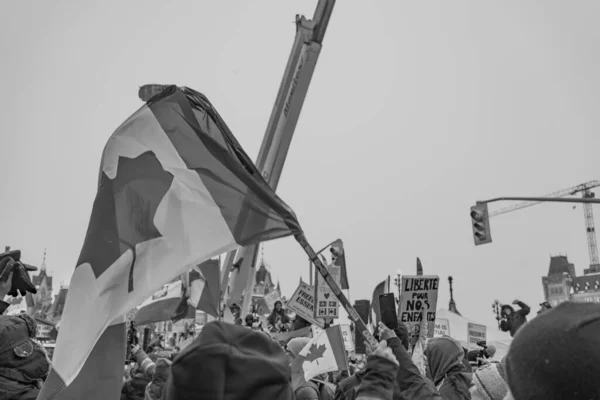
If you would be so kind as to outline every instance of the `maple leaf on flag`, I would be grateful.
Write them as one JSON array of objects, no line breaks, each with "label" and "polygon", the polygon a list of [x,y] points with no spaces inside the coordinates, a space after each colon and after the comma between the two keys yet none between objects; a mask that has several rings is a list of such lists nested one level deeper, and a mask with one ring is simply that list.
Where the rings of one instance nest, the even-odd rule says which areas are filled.
[{"label": "maple leaf on flag", "polygon": [[325,345],[316,345],[316,343],[313,343],[309,349],[309,351],[305,358],[305,361],[310,361],[308,362],[317,361],[317,365],[318,364],[318,360],[319,358],[323,358],[326,347]]}]

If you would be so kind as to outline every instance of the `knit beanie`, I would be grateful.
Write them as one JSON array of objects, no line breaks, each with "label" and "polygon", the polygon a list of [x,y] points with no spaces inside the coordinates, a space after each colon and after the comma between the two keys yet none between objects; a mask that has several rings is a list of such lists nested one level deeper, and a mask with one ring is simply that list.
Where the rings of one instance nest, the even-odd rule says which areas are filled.
[{"label": "knit beanie", "polygon": [[299,356],[298,355],[302,350],[310,341],[310,339],[305,337],[300,337],[296,338],[292,338],[287,344],[287,348],[290,353],[295,357]]},{"label": "knit beanie", "polygon": [[600,399],[600,385],[598,385],[598,377],[600,373],[600,304],[566,302],[536,317],[522,327],[513,340],[506,358],[506,373],[510,390],[515,400],[555,400],[562,399],[579,400]]},{"label": "knit beanie", "polygon": [[293,400],[293,394],[288,357],[280,346],[264,334],[238,325],[215,321],[206,325],[197,339],[182,351],[172,364],[169,379],[165,387],[164,400],[206,399],[217,400],[262,400],[266,399]]},{"label": "knit beanie", "polygon": [[475,371],[473,375],[473,384],[477,386],[479,393],[484,396],[486,400],[503,400],[509,390],[506,381],[505,372],[500,363],[491,363],[483,366]]}]

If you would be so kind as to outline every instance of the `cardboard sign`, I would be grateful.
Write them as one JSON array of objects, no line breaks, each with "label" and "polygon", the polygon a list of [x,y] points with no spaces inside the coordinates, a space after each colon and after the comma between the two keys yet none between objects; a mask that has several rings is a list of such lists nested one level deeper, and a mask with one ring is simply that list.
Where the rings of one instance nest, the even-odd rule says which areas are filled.
[{"label": "cardboard sign", "polygon": [[[314,290],[316,302],[315,301],[314,318],[339,318],[339,301],[333,292],[318,271],[315,268],[315,286]],[[329,273],[337,284],[340,285],[341,267],[333,264],[326,267]]]},{"label": "cardboard sign", "polygon": [[355,350],[355,346],[353,336],[350,325],[343,324],[345,325],[340,325],[346,351],[351,352]]},{"label": "cardboard sign", "polygon": [[468,350],[480,348],[476,345],[478,341],[487,340],[487,330],[486,326],[472,323],[468,323],[468,338],[467,340]]},{"label": "cardboard sign", "polygon": [[435,323],[434,333],[434,337],[447,336],[451,336],[450,333],[450,326],[449,321],[448,319],[440,318],[436,318]]},{"label": "cardboard sign", "polygon": [[324,320],[314,318],[315,311],[314,310],[314,293],[315,289],[302,281],[287,304],[287,308],[310,323],[322,327],[324,326]]},{"label": "cardboard sign", "polygon": [[419,336],[420,332],[420,327],[423,316],[423,311],[428,322],[427,335],[430,338],[434,336],[439,280],[439,276],[403,276],[400,296],[399,313],[399,318],[407,327],[409,332],[414,336]]},{"label": "cardboard sign", "polygon": [[269,312],[273,312],[272,311],[276,302],[281,300],[279,291],[275,290],[265,295],[264,296],[263,298],[265,302],[269,308]]},{"label": "cardboard sign", "polygon": [[39,339],[49,339],[51,338],[51,334],[53,327],[50,325],[43,324],[38,322],[36,328],[36,338]]}]

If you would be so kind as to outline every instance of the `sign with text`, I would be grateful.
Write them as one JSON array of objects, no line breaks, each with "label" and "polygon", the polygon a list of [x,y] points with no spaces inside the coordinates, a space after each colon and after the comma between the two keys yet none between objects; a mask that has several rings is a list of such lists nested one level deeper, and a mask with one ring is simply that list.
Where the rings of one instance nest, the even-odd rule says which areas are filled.
[{"label": "sign with text", "polygon": [[36,338],[39,339],[50,339],[53,328],[53,326],[44,324],[38,322],[36,328]]},{"label": "sign with text", "polygon": [[419,336],[421,323],[424,315],[428,322],[427,333],[427,337],[433,337],[435,329],[436,312],[439,283],[439,276],[403,276],[400,296],[399,313],[400,321],[404,323],[407,327],[409,332],[414,336]]},{"label": "sign with text", "polygon": [[276,302],[281,300],[279,291],[278,290],[274,290],[264,296],[263,298],[265,302],[269,308],[269,312],[273,312],[274,306]]},{"label": "sign with text", "polygon": [[321,319],[314,318],[315,311],[314,310],[314,293],[315,291],[314,287],[303,282],[302,281],[290,299],[287,304],[287,308],[295,313],[311,324],[323,327],[325,322]]},{"label": "sign with text", "polygon": [[434,337],[447,336],[451,336],[450,333],[450,327],[449,320],[444,318],[436,318],[435,322]]},{"label": "sign with text", "polygon": [[[314,318],[339,318],[339,301],[333,292],[315,267],[315,287],[314,292],[316,301],[315,303]],[[331,264],[326,267],[329,273],[337,284],[340,285],[341,267],[334,264]]]},{"label": "sign with text", "polygon": [[487,341],[487,329],[485,325],[481,325],[472,323],[468,323],[468,350],[474,349],[478,348],[477,342],[482,341]]}]

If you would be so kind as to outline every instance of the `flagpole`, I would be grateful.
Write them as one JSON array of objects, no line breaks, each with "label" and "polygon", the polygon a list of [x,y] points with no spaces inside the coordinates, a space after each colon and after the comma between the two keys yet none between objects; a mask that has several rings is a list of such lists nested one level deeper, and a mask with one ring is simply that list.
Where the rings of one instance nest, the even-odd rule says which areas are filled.
[{"label": "flagpole", "polygon": [[295,238],[304,250],[314,265],[316,269],[327,283],[338,299],[348,314],[350,319],[354,322],[355,326],[363,335],[367,343],[372,350],[375,350],[378,344],[376,340],[367,328],[366,324],[362,320],[341,289],[334,279],[329,273],[323,263],[319,258],[312,247],[308,242],[303,232],[294,236]]}]

